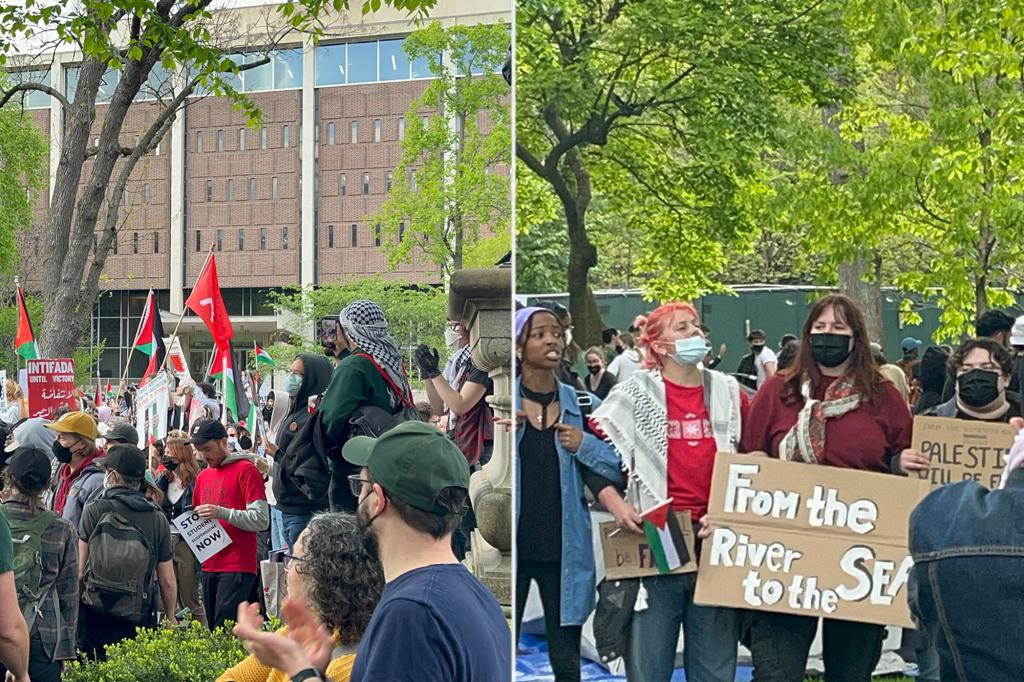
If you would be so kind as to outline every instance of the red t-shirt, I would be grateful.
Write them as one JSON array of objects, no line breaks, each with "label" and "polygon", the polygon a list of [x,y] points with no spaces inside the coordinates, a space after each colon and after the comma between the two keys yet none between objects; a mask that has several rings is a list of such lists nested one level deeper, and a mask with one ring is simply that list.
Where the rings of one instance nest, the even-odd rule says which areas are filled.
[{"label": "red t-shirt", "polygon": [[[890,472],[888,456],[897,455],[911,444],[912,418],[906,402],[892,382],[884,382],[880,392],[873,400],[842,416],[828,419],[825,428],[825,451],[820,463],[833,466],[882,472]],[[785,378],[776,375],[768,379],[754,397],[749,418],[744,421],[742,451],[764,451],[777,458],[779,444],[788,431],[794,426],[803,404],[802,400],[786,406],[780,397]],[[826,389],[834,382],[835,378],[825,377],[822,385],[811,395],[815,399],[822,400]]]},{"label": "red t-shirt", "polygon": [[[214,504],[225,508],[243,510],[253,501],[266,499],[264,482],[256,466],[247,459],[240,459],[218,467],[209,467],[202,471],[196,480],[193,495],[193,505],[197,507],[202,504]],[[221,518],[220,523],[232,540],[231,544],[210,558],[201,567],[207,572],[242,573],[258,574],[257,549],[257,533],[237,528]]]},{"label": "red t-shirt", "polygon": [[[686,387],[665,380],[666,393],[668,450],[667,469],[667,493],[673,500],[673,509],[677,511],[690,510],[692,521],[697,522],[707,512],[715,456],[718,450],[704,398],[702,386]],[[746,394],[741,389],[740,395],[741,421],[745,422],[749,404]]]}]

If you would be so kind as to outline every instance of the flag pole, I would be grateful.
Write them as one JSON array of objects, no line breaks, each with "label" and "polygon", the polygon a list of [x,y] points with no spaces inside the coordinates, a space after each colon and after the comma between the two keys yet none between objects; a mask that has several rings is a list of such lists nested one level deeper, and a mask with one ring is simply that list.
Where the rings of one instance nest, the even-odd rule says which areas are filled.
[{"label": "flag pole", "polygon": [[142,315],[133,343],[129,350],[125,365],[124,371],[118,386],[118,391],[121,392],[125,386],[131,358],[134,351],[135,341],[137,341],[147,317],[146,312],[151,302],[154,302],[153,289],[151,288],[147,295],[147,302]]},{"label": "flag pole", "polygon": [[[197,281],[201,277],[213,255],[216,244],[214,241],[210,246],[206,259],[200,271]],[[185,316],[185,310],[184,307],[170,338],[170,345],[172,345],[177,335],[179,327]],[[166,364],[170,353],[166,353],[158,371],[159,372],[163,370]]]}]

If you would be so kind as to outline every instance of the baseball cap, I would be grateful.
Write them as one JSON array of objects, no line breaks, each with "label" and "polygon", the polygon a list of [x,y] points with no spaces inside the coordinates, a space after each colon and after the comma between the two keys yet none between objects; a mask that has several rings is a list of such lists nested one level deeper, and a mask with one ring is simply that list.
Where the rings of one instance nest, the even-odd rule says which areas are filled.
[{"label": "baseball cap", "polygon": [[8,472],[26,491],[31,493],[42,491],[49,484],[51,477],[51,468],[50,459],[45,452],[37,448],[27,447],[18,447],[7,461],[6,467]]},{"label": "baseball cap", "polygon": [[202,445],[212,440],[219,440],[228,438],[227,430],[219,420],[213,419],[205,419],[199,421],[194,424],[190,432],[190,438],[187,442],[192,445]]},{"label": "baseball cap", "polygon": [[125,421],[108,428],[105,438],[107,442],[114,441],[120,441],[127,444],[137,445],[139,441],[138,433],[135,428]]},{"label": "baseball cap", "polygon": [[918,348],[922,345],[921,341],[913,337],[905,337],[901,342],[901,346],[902,350],[907,351],[914,350]]},{"label": "baseball cap", "polygon": [[115,471],[127,478],[143,478],[146,473],[146,458],[140,449],[133,444],[117,444],[109,448],[106,456],[95,461],[96,465],[106,469]]},{"label": "baseball cap", "polygon": [[1010,341],[1011,345],[1017,346],[1018,345],[1024,345],[1024,315],[1017,317],[1011,330]]},{"label": "baseball cap", "polygon": [[377,438],[358,436],[351,438],[344,446],[342,452],[344,459],[355,465],[368,468],[372,478],[394,497],[422,511],[447,516],[451,511],[437,504],[437,497],[445,488],[460,487],[468,490],[470,470],[466,458],[447,436],[431,425],[421,421],[408,421],[397,426]]},{"label": "baseball cap", "polygon": [[83,411],[73,411],[63,415],[56,421],[45,425],[46,427],[58,432],[73,434],[78,435],[91,440],[95,440],[98,436],[98,429],[95,420]]}]

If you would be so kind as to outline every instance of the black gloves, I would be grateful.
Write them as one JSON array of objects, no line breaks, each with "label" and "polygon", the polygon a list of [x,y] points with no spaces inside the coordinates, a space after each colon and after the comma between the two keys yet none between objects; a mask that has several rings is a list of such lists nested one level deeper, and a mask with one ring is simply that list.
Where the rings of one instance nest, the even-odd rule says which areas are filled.
[{"label": "black gloves", "polygon": [[420,344],[416,350],[414,358],[419,369],[421,379],[428,380],[441,375],[439,367],[439,354],[437,350],[428,348],[425,344]]}]

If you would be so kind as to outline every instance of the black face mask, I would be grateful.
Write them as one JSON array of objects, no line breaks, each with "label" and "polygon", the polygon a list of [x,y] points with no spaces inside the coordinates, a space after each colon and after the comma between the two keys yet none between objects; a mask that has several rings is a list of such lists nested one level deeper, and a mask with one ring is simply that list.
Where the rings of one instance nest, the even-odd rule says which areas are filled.
[{"label": "black face mask", "polygon": [[972,407],[983,407],[990,404],[998,398],[1001,392],[998,385],[999,375],[995,372],[978,369],[974,369],[957,377],[957,392],[960,399],[965,405]]},{"label": "black face mask", "polygon": [[72,456],[71,450],[61,445],[59,441],[55,440],[52,446],[52,450],[56,459],[63,464],[67,464],[71,462]]},{"label": "black face mask", "polygon": [[600,373],[601,369],[600,365],[588,365],[588,370],[591,375],[596,375]]},{"label": "black face mask", "polygon": [[252,448],[253,444],[251,437],[247,436],[240,436],[238,439],[239,444],[242,449],[247,451]]},{"label": "black face mask", "polygon": [[762,352],[765,347],[766,346],[762,344],[760,345],[752,345],[751,348],[752,352],[756,355]]},{"label": "black face mask", "polygon": [[179,463],[173,459],[169,457],[161,457],[161,462],[165,469],[169,471],[174,471],[179,465]]},{"label": "black face mask", "polygon": [[273,412],[273,407],[266,407],[262,409],[262,414],[264,421],[270,422]]},{"label": "black face mask", "polygon": [[847,360],[851,353],[850,343],[852,336],[830,333],[810,334],[811,353],[814,360],[823,366],[829,368],[837,367]]}]

